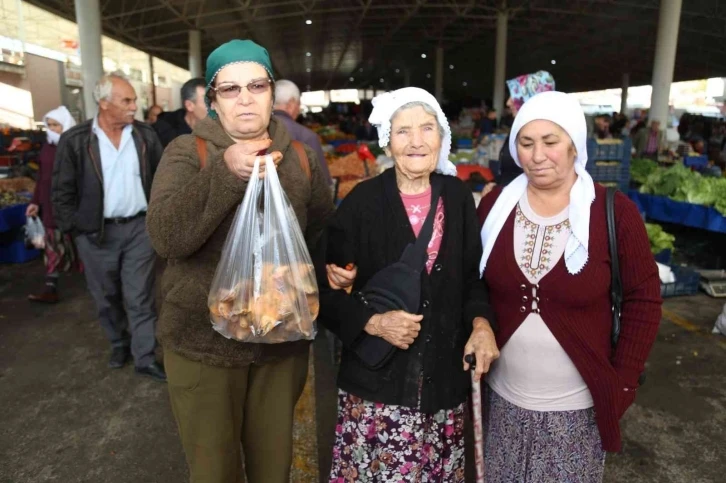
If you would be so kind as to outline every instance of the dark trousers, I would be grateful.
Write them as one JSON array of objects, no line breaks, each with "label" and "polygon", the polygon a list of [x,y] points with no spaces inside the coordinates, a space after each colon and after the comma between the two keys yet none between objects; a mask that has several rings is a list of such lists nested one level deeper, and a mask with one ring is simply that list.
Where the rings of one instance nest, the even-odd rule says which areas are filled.
[{"label": "dark trousers", "polygon": [[308,350],[265,364],[252,364],[246,367],[234,368],[217,367],[190,360],[169,350],[164,350],[164,359],[172,408],[176,420],[189,469],[191,483],[239,483],[243,481],[243,467],[240,443],[244,454],[244,469],[247,483],[289,483],[292,458],[294,409],[306,383],[308,368]]},{"label": "dark trousers", "polygon": [[75,238],[79,254],[84,266],[88,289],[96,305],[101,326],[113,347],[130,347],[136,366],[145,367],[155,361],[154,351],[156,346],[155,331],[157,317],[154,304],[155,261],[156,256],[146,231],[144,216],[123,224],[106,224],[104,238],[100,246],[88,235],[83,234]]}]

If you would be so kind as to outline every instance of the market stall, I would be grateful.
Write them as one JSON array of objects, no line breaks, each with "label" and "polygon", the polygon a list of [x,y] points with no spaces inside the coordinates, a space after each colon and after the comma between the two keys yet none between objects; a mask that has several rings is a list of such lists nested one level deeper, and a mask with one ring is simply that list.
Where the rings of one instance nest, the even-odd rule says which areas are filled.
[{"label": "market stall", "polygon": [[8,178],[0,180],[0,263],[22,263],[37,258],[41,253],[37,250],[26,248],[23,235],[23,228],[26,223],[25,211],[31,198],[35,183],[30,178]]}]

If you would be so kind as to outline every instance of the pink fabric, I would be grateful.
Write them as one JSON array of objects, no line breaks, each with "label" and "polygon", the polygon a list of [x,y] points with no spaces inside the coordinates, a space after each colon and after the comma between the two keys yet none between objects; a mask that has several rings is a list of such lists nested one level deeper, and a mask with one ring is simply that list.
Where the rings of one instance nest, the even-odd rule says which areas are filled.
[{"label": "pink fabric", "polygon": [[659,133],[651,131],[648,140],[647,146],[645,150],[645,154],[657,154],[659,150],[658,139]]},{"label": "pink fabric", "polygon": [[[401,197],[405,208],[409,218],[409,222],[417,238],[430,211],[431,199],[431,187],[426,192],[415,195],[408,195],[401,193]],[[444,231],[444,213],[443,200],[440,198],[437,205],[437,209],[434,221],[434,227],[432,237],[428,245],[428,260],[426,264],[427,271],[430,273],[438,255],[442,240]]]}]

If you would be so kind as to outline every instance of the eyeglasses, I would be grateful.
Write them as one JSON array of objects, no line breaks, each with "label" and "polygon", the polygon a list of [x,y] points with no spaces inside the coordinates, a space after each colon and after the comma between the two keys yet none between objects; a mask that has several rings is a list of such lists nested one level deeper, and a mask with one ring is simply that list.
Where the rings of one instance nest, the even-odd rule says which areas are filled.
[{"label": "eyeglasses", "polygon": [[267,92],[270,88],[272,84],[272,79],[262,79],[260,80],[256,80],[249,83],[245,86],[241,86],[233,83],[225,83],[215,87],[210,87],[210,89],[217,93],[221,98],[230,99],[238,97],[241,92],[243,87],[246,87],[251,94],[261,94]]}]

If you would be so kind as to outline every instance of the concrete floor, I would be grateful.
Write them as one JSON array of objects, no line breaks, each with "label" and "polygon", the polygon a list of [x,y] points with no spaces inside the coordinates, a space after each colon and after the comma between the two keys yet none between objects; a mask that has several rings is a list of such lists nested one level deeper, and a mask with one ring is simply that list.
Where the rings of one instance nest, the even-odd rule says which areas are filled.
[{"label": "concrete floor", "polygon": [[[0,483],[32,483],[45,482],[180,483],[187,480],[186,466],[170,409],[165,385],[135,376],[131,367],[115,371],[106,368],[108,348],[95,319],[93,308],[80,275],[62,278],[62,302],[54,306],[29,305],[24,296],[42,284],[42,264],[36,261],[25,265],[0,265]],[[726,338],[709,334],[724,301],[699,296],[667,300],[658,340],[648,364],[648,381],[624,419],[624,448],[621,454],[607,456],[606,483],[701,483],[726,481],[726,430]],[[306,409],[296,430],[298,436],[293,481],[314,483],[317,474],[325,476],[329,467],[335,412],[334,373],[324,338],[315,342],[314,377],[310,392],[314,407]]]}]

